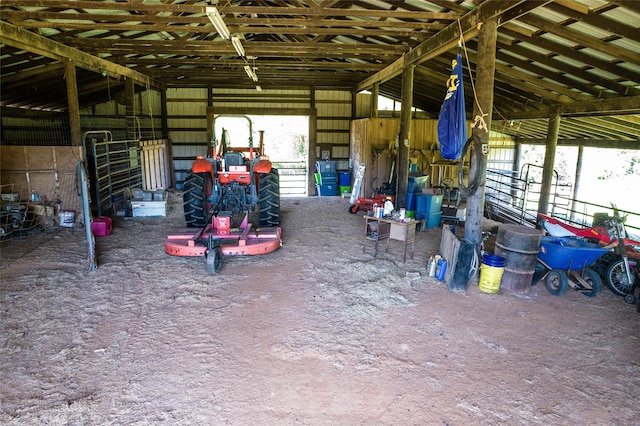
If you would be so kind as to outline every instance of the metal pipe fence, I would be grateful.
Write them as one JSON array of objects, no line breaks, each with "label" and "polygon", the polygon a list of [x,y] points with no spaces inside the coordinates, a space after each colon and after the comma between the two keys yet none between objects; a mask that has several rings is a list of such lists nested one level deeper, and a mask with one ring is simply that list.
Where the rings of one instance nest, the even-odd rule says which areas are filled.
[{"label": "metal pipe fence", "polygon": [[273,166],[278,169],[280,184],[280,193],[281,197],[302,197],[307,196],[308,180],[308,167],[304,161],[274,161]]},{"label": "metal pipe fence", "polygon": [[[534,180],[520,178],[518,172],[489,169],[487,173],[485,192],[485,213],[487,217],[501,221],[531,226],[536,226],[541,183]],[[640,213],[617,209],[615,205],[607,206],[600,204],[576,199],[572,197],[572,185],[560,185],[556,181],[552,187],[552,193],[550,199],[550,215],[578,227],[588,227],[593,226],[595,218],[600,215],[612,216],[617,214],[625,218],[625,227],[628,233],[635,235],[640,235]]]}]

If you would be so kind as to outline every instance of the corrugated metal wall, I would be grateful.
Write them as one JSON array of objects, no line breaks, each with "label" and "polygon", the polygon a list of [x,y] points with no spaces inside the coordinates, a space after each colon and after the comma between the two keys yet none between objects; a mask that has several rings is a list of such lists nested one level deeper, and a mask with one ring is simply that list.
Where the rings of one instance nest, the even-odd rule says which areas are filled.
[{"label": "corrugated metal wall", "polygon": [[264,90],[260,92],[252,90],[212,89],[210,96],[207,89],[185,89],[167,89],[169,138],[173,141],[174,168],[176,172],[176,184],[179,188],[195,155],[206,155],[207,137],[207,121],[206,110],[209,103],[214,110],[243,109],[250,111],[250,115],[273,115],[275,110],[286,111],[288,115],[306,114],[309,109],[315,107],[317,114],[317,135],[316,156],[320,157],[322,151],[329,151],[332,159],[337,160],[340,169],[347,169],[349,165],[349,124],[352,117],[352,94],[346,91],[317,90],[312,93],[310,89],[288,90]]},{"label": "corrugated metal wall", "polygon": [[175,172],[176,186],[181,189],[184,177],[196,156],[201,155],[206,155],[207,145],[207,128],[206,111],[209,101],[207,88],[172,88],[166,90],[167,106],[167,119],[169,132],[168,137],[172,142],[173,164]]},{"label": "corrugated metal wall", "polygon": [[[166,90],[168,135],[161,135],[160,122],[161,110],[160,93],[153,90],[138,92],[134,98],[137,123],[127,122],[126,129],[122,129],[122,122],[116,123],[116,119],[122,119],[125,115],[125,106],[114,100],[82,111],[84,127],[111,130],[115,128],[126,130],[122,136],[128,135],[140,128],[151,135],[166,136],[172,141],[176,186],[180,188],[185,175],[195,157],[206,154],[208,139],[207,107],[211,106],[214,110],[235,109],[246,109],[251,111],[251,115],[272,115],[274,110],[285,111],[290,115],[304,114],[312,108],[316,109],[316,156],[319,160],[327,151],[332,159],[337,161],[338,169],[347,170],[350,165],[350,124],[353,119],[370,117],[371,94],[366,93],[354,94],[347,91],[302,89],[292,90],[262,90],[202,88],[171,88]],[[429,164],[438,160],[436,120],[418,120],[422,125],[412,127],[410,156],[418,162],[420,170],[427,174],[433,173]],[[492,132],[490,140],[489,168],[512,170],[516,151],[514,141],[503,135]],[[385,144],[395,139],[395,133],[383,136]]]}]

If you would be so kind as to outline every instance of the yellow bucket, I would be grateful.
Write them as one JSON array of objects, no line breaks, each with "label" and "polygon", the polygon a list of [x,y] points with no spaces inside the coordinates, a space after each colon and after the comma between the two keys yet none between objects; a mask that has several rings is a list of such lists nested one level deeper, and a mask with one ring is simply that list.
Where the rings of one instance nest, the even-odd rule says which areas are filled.
[{"label": "yellow bucket", "polygon": [[482,263],[480,268],[480,272],[479,289],[484,292],[489,293],[497,293],[499,290],[502,276],[504,271],[504,267],[500,267],[490,266]]}]

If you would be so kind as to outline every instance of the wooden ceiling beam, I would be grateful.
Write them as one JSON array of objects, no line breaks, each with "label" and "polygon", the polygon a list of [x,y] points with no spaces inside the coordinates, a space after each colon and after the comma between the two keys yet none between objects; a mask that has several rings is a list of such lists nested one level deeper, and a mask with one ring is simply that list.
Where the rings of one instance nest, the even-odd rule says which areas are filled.
[{"label": "wooden ceiling beam", "polygon": [[567,88],[575,88],[581,92],[589,94],[595,97],[601,97],[608,98],[615,97],[615,94],[594,87],[579,80],[571,78],[570,76],[560,72],[554,72],[546,68],[538,66],[531,62],[524,61],[505,53],[505,50],[498,50],[496,57],[502,62],[509,64],[526,71],[538,77],[535,78],[543,77],[551,81],[555,81],[560,83]]},{"label": "wooden ceiling beam", "polygon": [[[596,96],[608,96],[603,93],[602,87],[608,89],[621,95],[628,95],[635,96],[640,95],[640,89],[636,89],[630,86],[620,84],[615,81],[602,77],[597,74],[556,59],[552,56],[545,55],[539,51],[527,48],[521,45],[517,44],[508,47],[500,46],[497,56],[502,60],[509,63],[515,63],[524,68],[524,62],[511,55],[513,54],[518,55],[557,70],[559,75],[555,78],[559,81],[562,81],[570,87],[576,87],[587,93],[591,93]],[[550,77],[550,71],[543,73],[546,68],[530,64],[529,71]],[[584,80],[592,84],[592,87],[577,81],[571,81],[575,79]],[[560,74],[565,74],[567,78],[561,78]]]},{"label": "wooden ceiling beam", "polygon": [[[545,3],[536,1],[492,1],[483,3],[463,16],[457,21],[450,24],[444,29],[433,36],[375,75],[366,79],[353,89],[357,92],[369,88],[375,83],[385,81],[401,73],[404,65],[410,63],[416,65],[429,59],[438,56],[456,46],[461,36],[467,41],[478,34],[478,24],[488,19],[501,15],[511,10],[513,19]],[[508,21],[500,19],[501,23]]]},{"label": "wooden ceiling beam", "polygon": [[593,49],[609,56],[633,63],[640,63],[640,56],[637,51],[636,53],[611,43],[606,42],[594,37],[589,36],[586,34],[533,15],[528,15],[520,18],[522,22],[540,29],[542,31],[550,33],[565,39],[570,40],[578,45]]},{"label": "wooden ceiling beam", "polygon": [[[112,58],[113,61],[124,66],[128,65],[129,60],[131,65],[136,65],[142,67],[162,67],[166,70],[171,70],[180,69],[180,67],[188,66],[211,70],[212,68],[221,69],[231,68],[232,69],[242,69],[246,62],[240,59],[225,60],[202,58],[178,58],[146,59],[142,59]],[[288,70],[308,70],[349,71],[375,72],[384,67],[384,64],[377,64],[329,61],[325,62],[317,61],[277,61],[261,60],[255,64],[261,68]]]},{"label": "wooden ceiling beam", "polygon": [[[209,32],[216,35],[215,27],[208,25],[204,26],[157,24],[95,23],[32,21],[14,21],[13,24],[21,27],[28,28],[69,30],[73,29],[87,31],[95,30],[98,24],[101,30],[116,31],[143,31],[158,32],[167,31],[191,33],[198,33]],[[307,34],[330,35],[334,36],[343,35],[385,36],[398,37],[426,37],[431,34],[412,30],[400,29],[390,29],[384,30],[357,28],[324,28],[316,27],[312,28],[296,27],[246,26],[235,27],[228,25],[229,30],[235,34]]]},{"label": "wooden ceiling beam", "polygon": [[129,78],[141,84],[149,84],[157,88],[157,83],[152,81],[149,77],[134,70],[118,65],[49,39],[17,27],[0,20],[0,41],[7,44],[60,61],[64,59],[73,60],[76,66],[96,72],[104,70],[111,75],[116,76],[120,76]]},{"label": "wooden ceiling beam", "polygon": [[[218,9],[221,14],[271,15],[284,16],[340,17],[361,17],[394,18],[432,20],[445,20],[454,21],[460,16],[456,13],[424,12],[412,10],[388,10],[356,9],[323,7],[319,5],[315,7],[248,6],[218,5]],[[89,9],[94,10],[129,11],[133,10],[142,12],[161,13],[170,12],[177,15],[187,13],[195,14],[200,13],[204,14],[205,5],[158,3],[126,2],[103,2],[80,0],[76,1],[54,0],[2,0],[3,7],[35,7],[82,10]]]},{"label": "wooden ceiling beam", "polygon": [[[99,39],[85,38],[72,38],[58,39],[67,45],[83,49],[120,49],[142,55],[147,54],[151,49],[153,53],[162,53],[166,50],[180,50],[192,54],[201,54],[205,51],[221,53],[229,52],[230,46],[225,42],[218,42],[203,40],[185,40],[181,41],[165,40],[134,40],[122,38],[118,39]],[[298,52],[321,52],[326,56],[328,52],[341,55],[345,54],[354,55],[360,54],[383,55],[400,55],[408,50],[408,46],[398,45],[376,45],[361,43],[348,44],[344,43],[322,42],[287,43],[264,41],[250,41],[243,42],[244,46],[258,52],[266,51],[272,53],[280,52],[282,56],[296,56]]]},{"label": "wooden ceiling beam", "polygon": [[[584,102],[564,103],[557,106],[561,116],[587,116],[610,115],[640,114],[640,96],[634,96],[632,97],[621,97],[612,99]],[[550,111],[545,109],[545,111],[514,114],[513,119],[525,119],[548,118]]]},{"label": "wooden ceiling beam", "polygon": [[[66,28],[75,28],[75,24],[82,24],[82,29],[86,25],[104,25],[108,23],[131,23],[125,25],[141,25],[148,28],[148,24],[167,25],[177,30],[187,26],[191,29],[201,30],[203,26],[211,23],[206,16],[167,16],[130,14],[66,13],[39,11],[13,11],[9,10],[2,13],[3,19],[12,23],[28,27],[37,23],[39,27],[50,25],[62,26]],[[225,22],[229,28],[243,29],[245,27],[251,28],[255,26],[271,26],[280,28],[293,27],[302,27],[310,29],[319,27],[328,28],[391,28],[438,31],[444,28],[445,24],[439,23],[402,20],[404,21],[387,21],[356,19],[318,19],[262,17],[258,18],[240,18],[231,16],[225,18]]]},{"label": "wooden ceiling beam", "polygon": [[640,13],[640,3],[636,0],[615,0],[610,3],[613,3],[619,6],[625,7]]},{"label": "wooden ceiling beam", "polygon": [[609,32],[628,39],[640,42],[640,31],[636,28],[631,27],[622,22],[612,20],[598,13],[591,12],[588,7],[584,6],[585,11],[578,11],[573,8],[567,7],[576,2],[561,2],[559,3],[552,3],[547,6],[549,9],[571,18],[575,20]]},{"label": "wooden ceiling beam", "polygon": [[[553,58],[558,55],[567,57],[579,62],[585,64],[585,68],[576,68],[579,72],[579,77],[589,80],[586,76],[589,69],[594,68],[600,69],[623,78],[630,81],[636,81],[640,80],[640,74],[629,69],[621,67],[614,63],[603,60],[587,54],[562,44],[540,37],[536,37],[528,39],[522,38],[521,34],[510,33],[505,31],[519,41],[526,43],[534,47],[538,47],[551,53],[546,55],[529,48],[516,44],[509,47],[510,51],[527,57],[528,52],[542,56],[538,62],[545,64],[548,62],[554,64],[553,67],[558,67],[557,60]],[[521,52],[527,52],[527,54],[523,53],[519,53],[519,49],[525,49]],[[605,88],[609,85],[601,85]],[[547,60],[541,59],[546,57]]]},{"label": "wooden ceiling beam", "polygon": [[51,62],[48,64],[39,66],[22,71],[19,71],[9,75],[3,75],[0,83],[3,85],[24,81],[33,81],[34,78],[38,78],[41,76],[48,76],[54,73],[63,71],[64,65],[60,62]]}]

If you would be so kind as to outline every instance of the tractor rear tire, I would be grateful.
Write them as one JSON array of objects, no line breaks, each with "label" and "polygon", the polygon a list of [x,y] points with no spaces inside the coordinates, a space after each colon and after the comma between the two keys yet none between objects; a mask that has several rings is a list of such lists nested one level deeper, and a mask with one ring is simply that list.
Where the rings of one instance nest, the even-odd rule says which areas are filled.
[{"label": "tractor rear tire", "polygon": [[264,227],[269,226],[280,226],[280,201],[279,178],[278,169],[271,169],[270,173],[264,173],[259,175],[259,225]]},{"label": "tractor rear tire", "polygon": [[209,173],[197,173],[189,172],[184,182],[183,201],[185,220],[187,227],[205,227],[208,212],[207,205],[207,198],[210,194],[212,185],[211,181],[211,177]]}]

